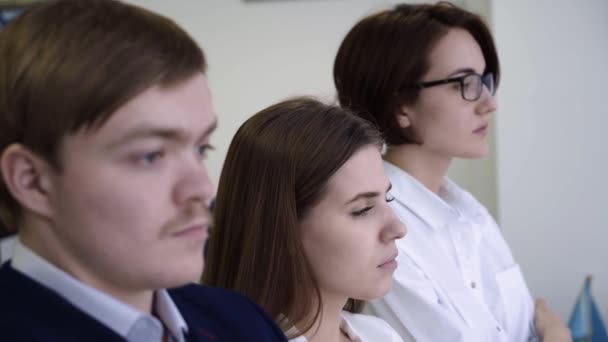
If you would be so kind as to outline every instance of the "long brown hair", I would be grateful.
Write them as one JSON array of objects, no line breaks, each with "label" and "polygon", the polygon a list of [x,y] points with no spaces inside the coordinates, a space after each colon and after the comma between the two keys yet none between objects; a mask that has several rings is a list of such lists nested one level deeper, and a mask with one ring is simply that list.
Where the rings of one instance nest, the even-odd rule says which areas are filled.
[{"label": "long brown hair", "polygon": [[479,16],[460,8],[448,2],[443,1],[436,4],[400,4],[391,9],[365,17],[350,30],[341,44],[335,60],[333,74],[340,104],[377,125],[386,140],[387,144],[396,145],[419,142],[411,128],[404,129],[398,124],[396,115],[401,105],[416,103],[420,89],[411,86],[419,82],[431,67],[429,56],[436,44],[453,28],[461,28],[470,33],[480,46],[486,62],[486,72],[493,72],[497,86],[500,77],[499,62],[493,38],[487,26]]},{"label": "long brown hair", "polygon": [[[237,290],[249,296],[275,318],[286,317],[279,322],[284,331],[298,325],[302,334],[309,330],[319,317],[322,304],[318,285],[304,254],[298,222],[322,199],[329,179],[357,150],[370,145],[380,146],[379,134],[371,125],[346,110],[307,98],[296,98],[272,106],[254,115],[239,128],[230,145],[220,179],[215,211],[215,224],[211,232],[203,280],[205,284]],[[363,302],[350,299],[344,309],[356,312],[361,310]]]},{"label": "long brown hair", "polygon": [[[57,168],[61,168],[57,150],[62,138],[81,129],[95,129],[102,125],[118,108],[153,85],[172,86],[205,71],[206,62],[202,51],[188,34],[172,21],[142,8],[112,0],[59,0],[39,3],[31,7],[0,31],[0,154],[12,143],[22,144]],[[17,228],[21,207],[11,195],[0,177],[0,221],[13,230]]]}]

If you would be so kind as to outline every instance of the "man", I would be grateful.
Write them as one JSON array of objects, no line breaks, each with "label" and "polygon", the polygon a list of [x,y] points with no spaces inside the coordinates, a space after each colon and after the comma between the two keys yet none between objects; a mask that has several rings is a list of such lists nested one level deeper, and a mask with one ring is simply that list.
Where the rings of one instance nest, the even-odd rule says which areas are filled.
[{"label": "man", "polygon": [[245,297],[222,290],[187,284],[199,278],[203,268],[203,248],[211,218],[207,207],[214,191],[204,163],[216,122],[206,78],[204,54],[193,40],[173,22],[149,11],[112,0],[61,0],[35,5],[0,32],[0,216],[7,227],[17,227],[18,237],[12,260],[0,267],[0,333],[3,340],[141,341],[285,341],[281,331],[265,313]]}]

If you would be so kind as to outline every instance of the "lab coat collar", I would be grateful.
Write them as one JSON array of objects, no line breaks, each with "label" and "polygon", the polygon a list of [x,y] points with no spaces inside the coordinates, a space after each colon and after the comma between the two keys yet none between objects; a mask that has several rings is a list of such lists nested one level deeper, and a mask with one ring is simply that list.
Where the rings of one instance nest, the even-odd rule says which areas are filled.
[{"label": "lab coat collar", "polygon": [[412,210],[414,214],[427,223],[430,228],[434,230],[439,229],[446,226],[450,221],[462,218],[478,223],[483,219],[483,207],[474,197],[454,183],[446,177],[443,181],[438,194],[434,193],[428,189],[421,183],[405,171],[387,161],[384,161],[384,168],[392,184],[392,188],[391,192],[395,198],[397,202]]}]

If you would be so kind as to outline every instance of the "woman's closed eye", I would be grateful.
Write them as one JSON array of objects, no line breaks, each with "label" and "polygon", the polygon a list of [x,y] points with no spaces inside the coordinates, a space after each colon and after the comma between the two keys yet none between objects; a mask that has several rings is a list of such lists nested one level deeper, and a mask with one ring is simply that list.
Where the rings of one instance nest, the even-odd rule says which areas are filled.
[{"label": "woman's closed eye", "polygon": [[351,215],[355,217],[361,217],[366,215],[370,212],[369,211],[373,209],[373,206],[367,206],[363,208],[352,212],[351,211]]}]

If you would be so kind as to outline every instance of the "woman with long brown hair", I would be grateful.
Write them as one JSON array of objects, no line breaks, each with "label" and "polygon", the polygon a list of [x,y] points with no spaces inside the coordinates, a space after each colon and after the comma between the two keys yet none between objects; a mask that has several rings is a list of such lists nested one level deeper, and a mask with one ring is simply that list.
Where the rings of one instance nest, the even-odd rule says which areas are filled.
[{"label": "woman with long brown hair", "polygon": [[215,211],[215,223],[211,234],[203,283],[233,289],[248,295],[276,319],[288,336],[296,341],[402,341],[387,323],[375,317],[358,314],[365,300],[382,297],[391,287],[396,255],[395,240],[405,235],[405,229],[389,207],[391,186],[383,171],[380,151],[381,141],[376,130],[363,120],[338,107],[325,105],[315,100],[300,98],[276,104],[256,114],[241,126],[231,143],[221,175]]}]

